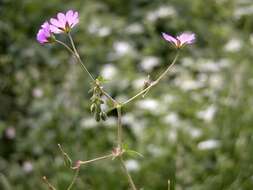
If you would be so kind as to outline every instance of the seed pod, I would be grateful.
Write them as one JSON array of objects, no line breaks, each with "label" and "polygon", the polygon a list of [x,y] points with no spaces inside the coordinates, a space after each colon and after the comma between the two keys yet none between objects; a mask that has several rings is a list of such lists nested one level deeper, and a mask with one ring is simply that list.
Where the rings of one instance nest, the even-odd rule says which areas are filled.
[{"label": "seed pod", "polygon": [[92,113],[94,113],[96,111],[97,107],[95,103],[92,103],[90,107],[91,114]]},{"label": "seed pod", "polygon": [[100,114],[97,112],[95,115],[95,119],[98,123],[99,122],[101,118],[100,119]]},{"label": "seed pod", "polygon": [[107,114],[106,113],[102,111],[100,114],[102,120],[105,121],[106,121],[107,117]]}]

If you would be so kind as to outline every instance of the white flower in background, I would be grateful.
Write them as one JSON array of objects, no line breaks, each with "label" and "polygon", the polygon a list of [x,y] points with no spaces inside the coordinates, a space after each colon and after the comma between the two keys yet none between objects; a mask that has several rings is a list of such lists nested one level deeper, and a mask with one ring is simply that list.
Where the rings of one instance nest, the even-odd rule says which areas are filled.
[{"label": "white flower in background", "polygon": [[106,120],[106,122],[105,120],[103,124],[107,127],[112,127],[116,126],[117,122],[116,118],[110,117],[109,116]]},{"label": "white flower in background", "polygon": [[163,103],[168,105],[169,104],[173,103],[175,101],[176,97],[172,95],[167,93],[168,94],[163,95],[162,97],[162,101]]},{"label": "white flower in background", "polygon": [[154,68],[155,67],[159,65],[160,63],[160,59],[158,57],[152,56],[146,56],[148,57],[144,57],[141,62],[140,65],[143,70],[149,72],[153,70]]},{"label": "white flower in background", "polygon": [[133,88],[138,89],[138,90],[143,88],[144,86],[145,80],[146,82],[147,77],[145,78],[146,77],[143,77],[139,78],[135,80],[132,82]]},{"label": "white flower in background", "polygon": [[125,41],[116,41],[118,42],[114,42],[113,46],[114,48],[115,53],[116,51],[116,55],[120,56],[124,56],[125,55],[133,52],[133,47],[130,45],[131,44]]},{"label": "white flower in background", "polygon": [[114,78],[116,75],[118,70],[117,69],[113,64],[107,64],[105,65],[104,65],[101,71],[101,75],[106,79],[110,80]]},{"label": "white flower in background", "polygon": [[197,138],[201,136],[202,135],[202,131],[200,129],[192,127],[188,127],[187,130],[187,131],[191,136],[193,138]]},{"label": "white flower in background", "polygon": [[164,151],[163,152],[162,148],[153,144],[149,144],[147,147],[147,151],[155,157],[158,157],[162,155]]},{"label": "white flower in background", "polygon": [[202,59],[199,61],[198,68],[200,72],[216,72],[220,71],[220,66],[217,61],[216,63],[214,60],[206,59]]},{"label": "white flower in background", "polygon": [[141,100],[137,102],[137,107],[144,110],[156,112],[159,110],[159,102],[157,100],[153,99],[144,99],[146,100]]},{"label": "white flower in background", "polygon": [[9,127],[5,130],[5,134],[8,139],[14,139],[16,136],[16,129],[13,127]]},{"label": "white flower in background", "polygon": [[225,51],[230,52],[236,52],[240,50],[242,46],[242,41],[238,39],[234,38],[232,39],[226,43],[224,47]]},{"label": "white flower in background", "polygon": [[101,26],[98,21],[92,21],[88,26],[88,32],[92,34],[96,35],[100,37],[105,37],[111,34],[111,28],[107,26]]},{"label": "white flower in background", "polygon": [[182,76],[182,77],[177,78],[175,81],[175,85],[182,89],[183,91],[187,91],[194,90],[201,88],[204,86],[203,82],[198,80],[194,80],[189,77]]},{"label": "white flower in background", "polygon": [[177,113],[172,112],[172,113],[167,114],[164,118],[163,120],[164,122],[165,123],[176,127],[179,126],[180,122],[179,118],[177,114]]},{"label": "white flower in background", "polygon": [[134,24],[130,24],[130,25],[126,27],[125,31],[130,34],[139,34],[143,33],[144,30],[142,25],[138,23],[132,23]]},{"label": "white flower in background", "polygon": [[220,141],[215,139],[210,139],[208,140],[199,142],[197,146],[199,150],[208,150],[218,148],[220,145]]},{"label": "white flower in background", "polygon": [[173,129],[171,130],[169,130],[168,133],[168,141],[172,142],[172,143],[176,142],[178,136],[177,131],[178,130]]},{"label": "white flower in background", "polygon": [[29,161],[25,161],[22,166],[24,172],[27,173],[31,173],[33,170],[33,166],[31,162]]},{"label": "white flower in background", "polygon": [[[252,4],[244,3],[247,5],[241,6],[237,6],[237,7],[234,12],[234,16],[236,19],[240,19],[242,16],[249,15],[253,15],[253,6]],[[251,3],[252,3],[252,1],[248,2]]]},{"label": "white flower in background", "polygon": [[34,88],[32,92],[32,93],[35,98],[39,98],[43,97],[44,93],[42,89],[40,88]]},{"label": "white flower in background", "polygon": [[195,66],[194,65],[195,63],[193,59],[189,57],[185,57],[181,59],[182,66],[189,67]]},{"label": "white flower in background", "polygon": [[212,121],[214,117],[217,110],[217,107],[214,105],[209,106],[207,109],[206,109],[198,112],[197,115],[198,118],[202,119],[207,122],[208,122]]},{"label": "white flower in background", "polygon": [[130,171],[138,171],[140,168],[138,161],[133,159],[130,159],[125,161],[126,168]]},{"label": "white flower in background", "polygon": [[149,12],[148,13],[146,17],[147,20],[153,22],[160,18],[172,17],[176,15],[176,11],[174,7],[170,6],[162,6],[157,9]]},{"label": "white flower in background", "polygon": [[211,88],[216,89],[220,89],[222,88],[224,83],[222,82],[224,82],[222,76],[219,74],[214,74],[210,76],[209,79],[209,83]]},{"label": "white flower in background", "polygon": [[122,123],[125,125],[132,125],[137,122],[133,114],[127,113],[123,115],[122,118]]},{"label": "white flower in background", "polygon": [[83,118],[80,123],[82,129],[87,129],[97,127],[97,123],[93,117],[88,117],[90,118]]}]

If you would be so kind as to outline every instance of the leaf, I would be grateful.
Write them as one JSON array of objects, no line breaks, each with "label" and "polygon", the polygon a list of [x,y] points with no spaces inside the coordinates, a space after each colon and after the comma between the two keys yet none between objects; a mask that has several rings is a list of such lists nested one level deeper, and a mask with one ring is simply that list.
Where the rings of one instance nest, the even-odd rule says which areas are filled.
[{"label": "leaf", "polygon": [[140,153],[136,151],[128,149],[127,151],[126,149],[126,153],[133,157],[143,157],[141,158],[145,157]]}]

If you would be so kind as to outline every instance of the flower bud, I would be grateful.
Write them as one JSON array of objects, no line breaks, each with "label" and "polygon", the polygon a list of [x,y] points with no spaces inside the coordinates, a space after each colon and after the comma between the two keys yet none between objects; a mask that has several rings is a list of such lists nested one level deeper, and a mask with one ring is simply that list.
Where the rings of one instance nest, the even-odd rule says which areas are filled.
[{"label": "flower bud", "polygon": [[107,117],[107,114],[106,113],[102,111],[100,114],[101,119],[104,121],[106,121]]},{"label": "flower bud", "polygon": [[92,103],[90,107],[91,114],[92,113],[94,113],[96,111],[97,107],[95,103]]},{"label": "flower bud", "polygon": [[101,117],[100,118],[100,113],[96,112],[98,113],[95,113],[95,119],[98,123],[100,121]]}]

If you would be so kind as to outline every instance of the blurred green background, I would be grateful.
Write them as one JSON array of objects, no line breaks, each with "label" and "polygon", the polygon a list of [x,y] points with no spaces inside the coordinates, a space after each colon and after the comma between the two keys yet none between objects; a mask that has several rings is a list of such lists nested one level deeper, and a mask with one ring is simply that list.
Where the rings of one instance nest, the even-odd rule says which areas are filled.
[{"label": "blurred green background", "polygon": [[[44,190],[48,188],[42,183],[41,177],[45,175],[59,190],[66,189],[72,178],[74,172],[65,167],[56,143],[60,143],[73,159],[86,160],[109,153],[116,141],[116,113],[112,113],[107,121],[96,123],[89,111],[89,92],[90,82],[88,77],[70,55],[60,45],[48,45],[42,46],[36,42],[36,34],[42,23],[60,11],[71,9],[80,11],[80,22],[72,33],[85,64],[95,76],[102,75],[110,81],[104,86],[114,98],[123,101],[139,91],[148,75],[153,79],[168,66],[175,55],[175,50],[169,48],[168,43],[161,38],[161,32],[177,34],[183,31],[192,31],[196,33],[197,40],[194,46],[188,47],[183,50],[177,63],[170,75],[157,87],[150,91],[144,99],[139,99],[123,109],[124,141],[132,148],[143,154],[145,158],[126,157],[126,163],[138,187],[147,190],[166,190],[169,178],[178,190],[253,190],[253,184],[253,55],[253,0],[128,0],[81,0],[77,1],[61,0],[0,0],[0,7],[0,172],[0,190]],[[82,167],[80,175],[73,189],[100,190],[111,190],[128,189],[129,185],[117,162],[108,160]],[[60,40],[68,40],[62,34]]]}]

